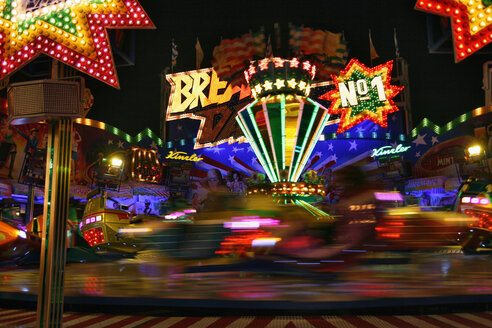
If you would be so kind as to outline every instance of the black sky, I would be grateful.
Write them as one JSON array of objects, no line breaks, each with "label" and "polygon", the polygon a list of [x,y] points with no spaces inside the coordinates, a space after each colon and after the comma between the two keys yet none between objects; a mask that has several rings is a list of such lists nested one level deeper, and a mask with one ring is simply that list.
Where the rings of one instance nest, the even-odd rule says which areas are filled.
[{"label": "black sky", "polygon": [[288,39],[288,23],[335,32],[344,32],[349,48],[349,58],[357,58],[367,65],[370,64],[369,53],[368,30],[371,29],[375,48],[383,61],[394,59],[395,53],[392,29],[396,28],[401,56],[405,58],[409,65],[411,104],[415,124],[425,117],[438,124],[446,123],[463,113],[484,105],[484,93],[482,89],[482,66],[485,61],[492,60],[492,55],[476,54],[456,65],[452,54],[429,54],[427,43],[426,15],[413,9],[416,0],[338,0],[300,1],[282,0],[242,1],[188,0],[173,1],[155,0],[139,0],[157,27],[157,30],[141,30],[137,32],[136,51],[136,65],[131,67],[120,67],[118,71],[121,89],[117,90],[88,77],[87,82],[95,98],[95,104],[88,117],[105,122],[133,135],[148,127],[159,134],[160,90],[160,74],[171,62],[171,41],[173,37],[179,49],[177,72],[195,69],[195,43],[198,36],[206,57],[201,67],[210,67],[213,47],[219,44],[221,38],[235,38],[251,30],[255,31],[264,26],[267,34],[273,32],[273,23],[279,22],[284,41]]}]

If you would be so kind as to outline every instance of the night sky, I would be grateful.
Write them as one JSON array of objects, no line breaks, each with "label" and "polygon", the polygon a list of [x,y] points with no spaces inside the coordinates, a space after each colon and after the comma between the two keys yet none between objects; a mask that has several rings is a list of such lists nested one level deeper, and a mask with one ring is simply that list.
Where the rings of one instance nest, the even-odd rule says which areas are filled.
[{"label": "night sky", "polygon": [[[141,30],[137,31],[135,66],[118,68],[120,91],[88,77],[85,79],[95,98],[95,103],[88,117],[115,126],[134,136],[147,127],[159,134],[160,92],[160,75],[164,68],[171,65],[171,41],[173,37],[179,52],[175,73],[195,69],[195,43],[198,36],[205,55],[202,67],[211,67],[212,51],[222,38],[235,38],[251,30],[256,31],[263,25],[267,34],[273,34],[273,23],[279,22],[283,40],[283,53],[274,55],[286,56],[286,44],[288,40],[288,23],[335,32],[344,32],[349,47],[349,58],[356,58],[370,66],[368,30],[372,29],[372,38],[376,50],[381,57],[379,63],[396,58],[392,30],[396,27],[400,55],[408,61],[409,70],[411,102],[414,124],[418,124],[425,117],[440,125],[452,120],[462,113],[484,105],[484,93],[482,89],[482,66],[485,61],[492,60],[492,54],[475,54],[461,63],[455,64],[453,54],[429,54],[427,42],[426,14],[413,9],[416,0],[378,0],[272,1],[227,1],[183,0],[179,1],[139,0],[142,5],[156,25],[157,30]],[[490,44],[484,50],[492,51]]]}]

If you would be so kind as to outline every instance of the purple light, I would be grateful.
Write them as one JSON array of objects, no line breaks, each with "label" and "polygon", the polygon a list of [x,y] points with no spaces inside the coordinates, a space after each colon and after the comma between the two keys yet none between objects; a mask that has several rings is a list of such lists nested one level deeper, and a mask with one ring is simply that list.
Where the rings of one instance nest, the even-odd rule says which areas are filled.
[{"label": "purple light", "polygon": [[188,209],[184,210],[184,213],[188,214],[192,213],[196,213],[196,210],[194,209]]},{"label": "purple light", "polygon": [[471,199],[471,203],[474,204],[478,204],[479,202],[479,198],[478,197],[474,197]]},{"label": "purple light", "polygon": [[96,218],[94,217],[93,216],[90,220],[91,224],[92,223],[96,222]]},{"label": "purple light", "polygon": [[90,224],[90,218],[89,218],[85,220],[85,224]]},{"label": "purple light", "polygon": [[489,203],[489,199],[487,198],[480,198],[480,204],[483,205],[488,205]]},{"label": "purple light", "polygon": [[376,199],[378,200],[385,201],[405,201],[400,193],[396,193],[376,192],[374,194]]},{"label": "purple light", "polygon": [[81,229],[83,225],[83,222],[80,222],[79,225],[79,229]]}]

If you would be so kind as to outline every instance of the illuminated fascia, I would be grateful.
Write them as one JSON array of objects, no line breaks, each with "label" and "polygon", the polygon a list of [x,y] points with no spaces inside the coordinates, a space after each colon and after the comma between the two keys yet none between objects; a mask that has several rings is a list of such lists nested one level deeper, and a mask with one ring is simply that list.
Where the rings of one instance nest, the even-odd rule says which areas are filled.
[{"label": "illuminated fascia", "polygon": [[254,126],[255,132],[260,142],[261,147],[265,155],[265,158],[269,168],[272,175],[275,179],[271,182],[275,182],[278,181],[278,178],[275,173],[276,173],[272,166],[271,161],[269,156],[261,134],[259,130],[253,113],[251,109],[254,103],[246,107],[246,109]]},{"label": "illuminated fascia", "polygon": [[117,88],[119,87],[115,66],[106,29],[111,28],[154,28],[153,24],[137,0],[128,1],[120,0],[80,1],[76,0],[68,1],[59,1],[55,4],[49,6],[50,1],[43,3],[32,11],[26,10],[27,1],[15,0],[9,7],[5,1],[0,1],[0,79],[7,77],[38,56],[43,53],[105,83]]},{"label": "illuminated fascia", "polygon": [[245,122],[241,121],[243,120],[242,115],[238,114],[236,117],[236,121],[237,121],[241,129],[246,136],[249,141],[250,139],[250,144],[253,150],[260,162],[265,171],[265,172],[270,180],[271,181],[273,181],[273,176],[269,170],[268,166],[267,166],[265,161],[251,134],[251,133],[247,127]]},{"label": "illuminated fascia", "polygon": [[298,180],[309,158],[317,143],[325,125],[330,116],[328,112],[326,110],[321,120],[317,128],[317,131],[315,136],[311,141],[310,146],[309,144],[308,149],[304,155],[303,161],[302,162],[294,178],[294,182]]},{"label": "illuminated fascia", "polygon": [[267,102],[270,97],[271,96],[267,96],[264,100],[262,104],[263,113],[265,118],[266,123],[272,151],[275,165],[274,170],[276,174],[276,176],[280,178],[278,161],[277,159],[274,142],[273,141],[272,131],[271,127],[268,113]]},{"label": "illuminated fascia", "polygon": [[[316,117],[320,106],[317,104],[315,104],[315,107],[311,116],[307,131],[305,135],[302,143],[301,150],[298,155],[296,163],[296,167],[294,169],[294,173],[292,177],[293,179],[294,177],[295,176],[299,176],[296,173],[299,168],[299,165],[301,161],[303,152],[304,150],[313,126],[314,125],[314,121]],[[290,180],[293,181],[297,181],[295,180]]]},{"label": "illuminated fascia", "polygon": [[289,164],[289,172],[288,174],[289,180],[293,173],[294,161],[297,143],[298,143],[298,137],[300,129],[301,121],[302,115],[303,117],[304,102],[301,101],[300,103],[297,121],[296,133],[294,137],[295,142],[293,147],[292,152],[291,160]]},{"label": "illuminated fascia", "polygon": [[285,139],[286,135],[285,128],[285,124],[286,116],[285,118],[286,113],[285,102],[285,96],[283,93],[281,96],[281,104],[280,102],[281,110],[281,130],[282,150],[282,169],[285,170],[285,160],[286,156],[285,151]]}]

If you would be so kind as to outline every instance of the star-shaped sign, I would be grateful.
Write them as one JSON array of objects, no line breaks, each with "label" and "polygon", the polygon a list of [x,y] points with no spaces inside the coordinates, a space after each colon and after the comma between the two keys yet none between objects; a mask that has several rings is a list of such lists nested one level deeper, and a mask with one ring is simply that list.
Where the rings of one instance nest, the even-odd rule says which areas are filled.
[{"label": "star-shaped sign", "polygon": [[118,89],[119,85],[109,39],[106,28],[155,28],[153,24],[137,0],[52,0],[38,1],[16,0],[0,0],[0,79],[7,77],[42,53],[52,57],[82,72]]},{"label": "star-shaped sign", "polygon": [[419,0],[416,2],[415,9],[443,16],[449,16],[451,19],[456,62],[461,61],[482,48],[492,42],[492,2],[489,0]]},{"label": "star-shaped sign", "polygon": [[341,114],[337,132],[339,134],[347,130],[365,120],[370,120],[384,128],[387,128],[387,114],[398,111],[398,109],[392,100],[404,87],[390,85],[393,62],[390,61],[376,67],[370,68],[361,63],[356,59],[352,59],[344,70],[340,71],[340,76],[331,75],[336,87],[319,98],[331,101],[328,112],[332,114]]}]

